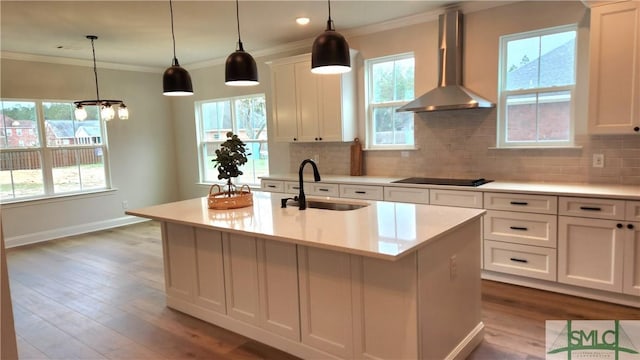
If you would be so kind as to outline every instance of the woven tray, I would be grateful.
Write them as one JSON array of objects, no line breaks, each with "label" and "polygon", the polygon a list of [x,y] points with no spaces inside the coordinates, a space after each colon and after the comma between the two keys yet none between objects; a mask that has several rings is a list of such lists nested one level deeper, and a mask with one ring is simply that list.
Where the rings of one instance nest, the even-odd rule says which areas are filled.
[{"label": "woven tray", "polygon": [[253,199],[251,191],[248,185],[244,185],[238,190],[233,191],[231,196],[229,197],[227,192],[223,191],[222,186],[215,184],[210,187],[208,198],[208,208],[213,209],[218,209],[222,210],[227,209],[233,209],[251,206],[253,205]]}]

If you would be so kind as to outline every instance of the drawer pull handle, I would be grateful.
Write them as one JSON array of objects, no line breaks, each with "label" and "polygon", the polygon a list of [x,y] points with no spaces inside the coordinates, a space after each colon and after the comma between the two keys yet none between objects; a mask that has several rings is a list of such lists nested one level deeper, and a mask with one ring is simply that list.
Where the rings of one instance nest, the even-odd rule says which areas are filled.
[{"label": "drawer pull handle", "polygon": [[366,191],[355,191],[356,194],[366,194]]},{"label": "drawer pull handle", "polygon": [[292,186],[291,188],[295,190],[299,190],[300,189],[299,186]]},{"label": "drawer pull handle", "polygon": [[520,201],[510,201],[510,204],[513,205],[519,205],[524,206],[528,205],[528,202]]},{"label": "drawer pull handle", "polygon": [[514,262],[524,263],[528,263],[528,260],[524,259],[516,258],[513,258],[513,257],[509,259]]},{"label": "drawer pull handle", "polygon": [[600,211],[603,210],[599,207],[593,207],[585,206],[581,206],[580,208],[581,210],[592,211]]},{"label": "drawer pull handle", "polygon": [[319,188],[318,190],[320,191],[327,192],[330,190],[326,188]]},{"label": "drawer pull handle", "polygon": [[510,229],[515,230],[526,231],[529,229],[526,227],[510,226]]},{"label": "drawer pull handle", "polygon": [[276,186],[274,185],[267,185],[267,187],[272,188],[276,188]]}]

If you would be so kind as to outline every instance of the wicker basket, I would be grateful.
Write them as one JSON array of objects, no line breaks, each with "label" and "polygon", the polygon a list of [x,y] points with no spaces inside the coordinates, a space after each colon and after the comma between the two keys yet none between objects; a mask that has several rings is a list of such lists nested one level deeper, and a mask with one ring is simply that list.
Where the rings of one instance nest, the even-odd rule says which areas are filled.
[{"label": "wicker basket", "polygon": [[253,199],[251,191],[248,185],[244,185],[238,190],[232,191],[232,195],[229,197],[227,192],[223,191],[222,186],[215,184],[210,187],[208,198],[208,208],[221,210],[228,209],[233,209],[251,206],[253,205]]}]

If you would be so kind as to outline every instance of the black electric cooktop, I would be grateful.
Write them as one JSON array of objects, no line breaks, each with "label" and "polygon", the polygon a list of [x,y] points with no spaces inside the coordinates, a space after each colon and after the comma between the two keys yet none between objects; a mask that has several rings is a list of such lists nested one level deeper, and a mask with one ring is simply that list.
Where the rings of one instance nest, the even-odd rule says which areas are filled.
[{"label": "black electric cooktop", "polygon": [[422,184],[439,185],[466,186],[476,187],[494,181],[492,180],[487,180],[483,178],[475,179],[463,179],[441,178],[434,178],[414,177],[408,178],[391,182],[394,183]]}]

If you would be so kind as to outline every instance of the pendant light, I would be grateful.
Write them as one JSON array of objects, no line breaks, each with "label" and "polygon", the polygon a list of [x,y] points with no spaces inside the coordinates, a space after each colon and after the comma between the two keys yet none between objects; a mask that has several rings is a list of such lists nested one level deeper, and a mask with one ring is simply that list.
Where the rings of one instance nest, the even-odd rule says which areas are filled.
[{"label": "pendant light", "polygon": [[180,66],[176,56],[176,51],[173,14],[172,1],[169,1],[170,8],[171,26],[171,30],[173,46],[173,58],[171,67],[166,69],[163,76],[163,95],[168,96],[188,96],[193,95],[193,89],[191,79],[189,74],[185,69]]},{"label": "pendant light", "polygon": [[317,37],[314,41],[312,49],[312,72],[318,74],[337,74],[347,72],[351,70],[350,61],[349,45],[342,35],[335,31],[333,20],[331,18],[331,13],[330,0],[328,0],[328,5],[329,15],[325,31]]},{"label": "pendant light", "polygon": [[258,79],[258,73],[256,63],[252,56],[244,50],[240,35],[239,12],[239,5],[238,0],[236,0],[237,29],[238,35],[238,43],[237,50],[227,57],[225,68],[225,84],[231,86],[254,86],[259,84]]},{"label": "pendant light", "polygon": [[114,104],[119,106],[117,113],[120,120],[127,120],[129,117],[128,109],[122,100],[100,100],[95,52],[94,41],[98,39],[98,37],[94,35],[88,35],[85,37],[91,41],[93,60],[93,66],[96,89],[96,99],[92,100],[83,100],[75,101],[74,104],[76,107],[74,113],[76,120],[81,121],[87,119],[87,113],[84,107],[88,105],[100,106],[101,118],[106,121],[112,120],[115,116],[115,111],[113,108]]}]

